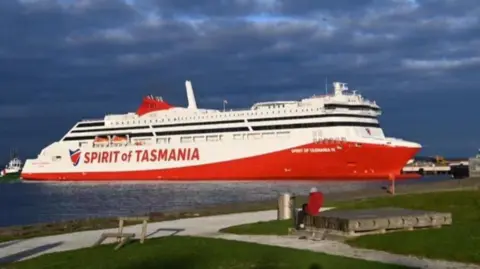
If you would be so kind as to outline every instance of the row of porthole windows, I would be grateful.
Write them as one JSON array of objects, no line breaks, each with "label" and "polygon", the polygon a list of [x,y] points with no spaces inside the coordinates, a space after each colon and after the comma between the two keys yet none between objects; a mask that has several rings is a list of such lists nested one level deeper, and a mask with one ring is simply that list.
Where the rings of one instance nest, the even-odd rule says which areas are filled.
[{"label": "row of porthole windows", "polygon": [[[208,116],[190,117],[179,117],[171,119],[169,118],[164,119],[146,120],[119,121],[116,121],[114,125],[135,124],[149,124],[167,122],[172,122],[186,120],[192,120],[211,119],[224,118],[228,116],[232,116],[232,115],[227,115],[223,114],[221,115]],[[258,116],[272,114],[276,114],[274,113],[265,113],[261,112],[257,113],[250,112],[248,113],[241,113],[233,114],[234,117],[235,116]],[[283,112],[287,113],[310,112],[319,111],[322,109],[318,108],[317,109],[313,109],[289,110],[290,111],[284,110]],[[278,111],[279,114],[282,111]]]}]

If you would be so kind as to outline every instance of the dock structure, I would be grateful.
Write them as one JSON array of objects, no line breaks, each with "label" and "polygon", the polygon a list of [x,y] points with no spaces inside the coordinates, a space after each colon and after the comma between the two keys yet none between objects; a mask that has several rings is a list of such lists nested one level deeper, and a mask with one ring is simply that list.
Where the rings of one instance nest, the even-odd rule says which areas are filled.
[{"label": "dock structure", "polygon": [[449,174],[451,170],[451,166],[447,165],[448,166],[407,166],[402,169],[403,174],[404,173],[416,173],[424,175],[448,174]]},{"label": "dock structure", "polygon": [[[444,175],[449,174],[453,176],[457,174],[459,170],[464,174],[463,170],[468,170],[469,166],[473,159],[468,160],[466,159],[465,160],[447,161],[443,161],[439,163],[420,161],[411,161],[402,169],[402,173],[407,174],[412,173],[416,173],[422,175]],[[479,163],[478,175],[480,176],[480,165]]]},{"label": "dock structure", "polygon": [[469,163],[469,176],[472,177],[480,177],[480,156],[476,156],[478,157],[470,158]]}]

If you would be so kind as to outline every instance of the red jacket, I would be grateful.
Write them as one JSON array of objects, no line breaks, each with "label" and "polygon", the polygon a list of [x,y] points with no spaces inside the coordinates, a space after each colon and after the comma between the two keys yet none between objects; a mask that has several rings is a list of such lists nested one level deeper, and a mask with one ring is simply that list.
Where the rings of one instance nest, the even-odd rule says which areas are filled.
[{"label": "red jacket", "polygon": [[309,194],[309,197],[306,209],[306,213],[312,216],[314,216],[318,215],[319,211],[321,208],[323,204],[324,198],[322,193],[320,192],[314,192]]}]

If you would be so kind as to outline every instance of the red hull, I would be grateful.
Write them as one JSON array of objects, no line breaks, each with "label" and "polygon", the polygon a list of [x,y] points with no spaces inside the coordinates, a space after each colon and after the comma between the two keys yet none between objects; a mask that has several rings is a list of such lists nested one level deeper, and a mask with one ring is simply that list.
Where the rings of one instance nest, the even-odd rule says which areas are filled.
[{"label": "red hull", "polygon": [[245,180],[249,181],[256,180],[260,181],[271,180],[279,181],[284,180],[316,181],[325,180],[374,180],[387,179],[392,176],[398,179],[411,178],[416,176],[409,176],[401,175],[401,170],[409,159],[413,158],[420,148],[404,147],[392,147],[383,145],[340,142],[341,143],[317,144],[308,144],[300,148],[323,148],[341,147],[341,149],[334,152],[322,153],[292,153],[292,149],[236,160],[195,166],[146,171],[96,172],[37,173],[22,174],[23,180],[48,181],[177,181],[240,181]]}]

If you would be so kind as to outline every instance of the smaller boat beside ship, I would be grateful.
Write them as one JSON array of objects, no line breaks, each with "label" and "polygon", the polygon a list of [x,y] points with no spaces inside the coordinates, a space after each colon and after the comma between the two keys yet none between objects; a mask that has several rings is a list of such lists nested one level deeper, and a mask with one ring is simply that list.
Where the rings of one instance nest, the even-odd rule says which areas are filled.
[{"label": "smaller boat beside ship", "polygon": [[21,175],[21,172],[23,167],[23,163],[19,157],[15,154],[11,154],[10,160],[3,169],[0,170],[0,180],[4,180],[9,179],[7,180],[14,179],[19,179]]}]

